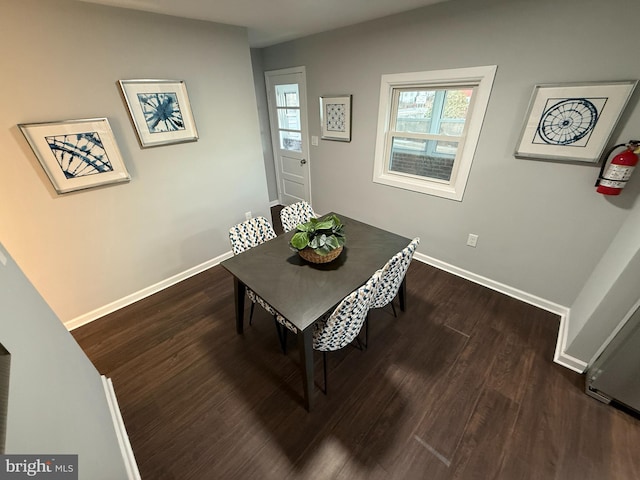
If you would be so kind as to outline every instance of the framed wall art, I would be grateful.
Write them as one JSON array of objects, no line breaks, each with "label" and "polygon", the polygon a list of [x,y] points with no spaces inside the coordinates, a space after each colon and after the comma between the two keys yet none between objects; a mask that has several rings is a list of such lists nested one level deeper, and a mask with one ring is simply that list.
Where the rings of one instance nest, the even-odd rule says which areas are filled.
[{"label": "framed wall art", "polygon": [[123,161],[107,118],[93,118],[43,123],[20,124],[19,127],[58,194],[115,183],[128,182],[130,178]]},{"label": "framed wall art", "polygon": [[352,95],[337,95],[333,96],[320,96],[321,139],[351,142],[351,111]]},{"label": "framed wall art", "polygon": [[185,142],[197,141],[198,136],[186,88],[185,82],[176,80],[164,80],[142,79],[140,80],[122,80],[118,82],[121,89],[131,118],[139,138],[140,143],[143,148]]},{"label": "framed wall art", "polygon": [[519,158],[526,158],[588,162],[597,163],[638,81],[621,81],[619,82],[606,82],[536,85],[531,98],[520,138],[514,155]]}]

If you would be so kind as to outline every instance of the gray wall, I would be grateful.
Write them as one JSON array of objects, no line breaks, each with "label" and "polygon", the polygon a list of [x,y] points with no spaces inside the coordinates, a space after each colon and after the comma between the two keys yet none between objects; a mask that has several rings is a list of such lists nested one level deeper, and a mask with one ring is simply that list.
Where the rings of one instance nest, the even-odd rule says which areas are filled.
[{"label": "gray wall", "polygon": [[[310,135],[320,135],[318,97],[325,94],[353,94],[353,139],[351,143],[323,141],[310,152],[314,208],[320,211],[337,210],[405,235],[421,237],[420,252],[479,275],[567,307],[571,306],[631,210],[640,191],[640,174],[636,174],[620,198],[607,198],[594,192],[598,166],[515,159],[513,154],[534,84],[543,83],[640,79],[640,63],[629,60],[637,56],[637,34],[633,28],[624,28],[624,19],[640,16],[640,3],[626,0],[598,1],[455,0],[418,10],[266,48],[262,53],[263,69],[270,70],[305,64],[307,70]],[[381,74],[441,69],[498,64],[498,71],[463,202],[447,200],[372,183],[372,173]],[[640,111],[637,91],[611,141],[612,145],[640,135]],[[465,246],[468,232],[480,235],[476,249]]]},{"label": "gray wall", "polygon": [[[268,215],[268,198],[249,48],[246,29],[65,0],[0,0],[0,56],[3,66],[0,81],[3,126],[0,130],[0,238],[33,283],[64,323],[229,252],[228,227],[244,219],[244,211]],[[107,116],[132,179],[129,183],[58,196],[15,124]],[[197,142],[141,149],[117,85],[118,79],[164,78],[185,80],[200,137]]]},{"label": "gray wall", "polygon": [[266,94],[266,88],[263,65],[262,64],[262,49],[251,49],[251,57],[256,93],[256,102],[258,111],[260,126],[260,132],[263,150],[263,157],[269,198],[270,202],[275,204],[278,200],[277,180],[271,138],[271,132],[270,128],[268,106]]},{"label": "gray wall", "polygon": [[588,362],[594,359],[596,353],[640,298],[640,216],[640,207],[635,207],[615,237],[609,248],[596,267],[572,306],[570,316],[570,321],[567,338],[567,353]]},{"label": "gray wall", "polygon": [[24,275],[0,243],[0,340],[11,355],[11,365],[5,454],[78,454],[80,479],[110,480],[127,478],[125,468],[99,374],[70,334]]}]

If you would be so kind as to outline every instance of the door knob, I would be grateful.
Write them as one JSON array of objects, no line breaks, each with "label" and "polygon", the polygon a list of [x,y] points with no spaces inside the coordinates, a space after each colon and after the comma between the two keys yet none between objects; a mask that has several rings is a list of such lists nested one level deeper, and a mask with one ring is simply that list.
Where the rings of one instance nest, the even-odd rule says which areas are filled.
[{"label": "door knob", "polygon": [[306,159],[302,159],[300,162],[300,165],[305,165],[307,163]]}]

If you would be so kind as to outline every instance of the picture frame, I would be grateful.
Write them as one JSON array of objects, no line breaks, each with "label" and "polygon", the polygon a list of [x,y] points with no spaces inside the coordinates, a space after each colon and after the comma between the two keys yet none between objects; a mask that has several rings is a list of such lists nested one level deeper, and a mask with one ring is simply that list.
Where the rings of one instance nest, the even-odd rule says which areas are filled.
[{"label": "picture frame", "polygon": [[327,140],[331,140],[347,142],[351,142],[351,117],[352,95],[326,95],[320,97],[321,138]]},{"label": "picture frame", "polygon": [[198,135],[188,96],[185,82],[180,80],[146,79],[118,80],[122,94],[142,148],[187,142],[198,141]]},{"label": "picture frame", "polygon": [[636,86],[637,81],[619,81],[615,82],[595,82],[556,84],[541,84],[535,86],[528,107],[520,137],[514,153],[515,158],[525,158],[596,163],[598,162]]},{"label": "picture frame", "polygon": [[105,185],[130,181],[130,176],[126,168],[107,118],[92,118],[40,123],[20,124],[18,125],[38,160],[58,194],[62,194]]}]

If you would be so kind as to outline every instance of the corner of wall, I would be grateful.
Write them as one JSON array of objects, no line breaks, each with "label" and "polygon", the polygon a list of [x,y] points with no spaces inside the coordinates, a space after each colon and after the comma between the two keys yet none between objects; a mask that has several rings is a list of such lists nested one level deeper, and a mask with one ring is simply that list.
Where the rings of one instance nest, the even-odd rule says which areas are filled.
[{"label": "corner of wall", "polygon": [[579,373],[583,373],[587,370],[588,363],[570,355],[566,352],[567,346],[567,338],[569,327],[570,309],[566,307],[566,311],[560,315],[560,324],[554,356],[554,362]]},{"label": "corner of wall", "polygon": [[550,312],[556,314],[560,317],[560,323],[554,357],[554,362],[579,373],[583,373],[586,369],[588,364],[582,360],[574,357],[566,353],[568,325],[569,326],[570,308],[557,304],[520,290],[470,272],[428,256],[416,252],[415,257],[417,260],[466,279],[529,304]]}]

